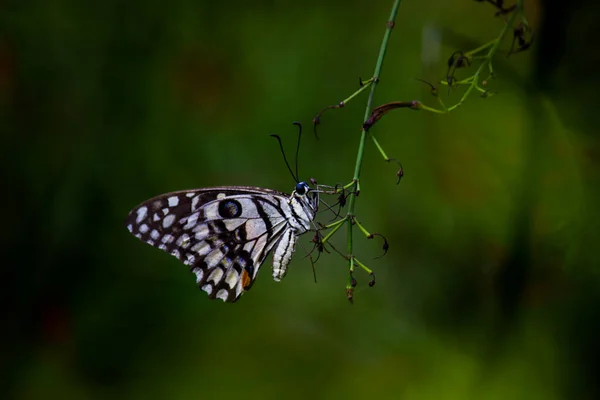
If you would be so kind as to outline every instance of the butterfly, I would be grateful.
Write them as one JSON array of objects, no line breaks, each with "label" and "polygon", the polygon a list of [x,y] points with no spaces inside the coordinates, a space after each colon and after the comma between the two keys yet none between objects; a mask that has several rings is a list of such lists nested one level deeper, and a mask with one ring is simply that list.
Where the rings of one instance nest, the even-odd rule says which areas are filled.
[{"label": "butterfly", "polygon": [[299,182],[291,195],[269,189],[242,186],[216,187],[166,193],[147,200],[132,210],[126,219],[126,227],[137,238],[174,256],[188,266],[195,275],[197,284],[212,299],[218,298],[226,302],[235,302],[243,293],[251,288],[261,267],[269,253],[273,252],[273,279],[278,282],[285,276],[299,236],[309,230],[317,212],[319,201],[319,191],[312,189],[306,182]]}]

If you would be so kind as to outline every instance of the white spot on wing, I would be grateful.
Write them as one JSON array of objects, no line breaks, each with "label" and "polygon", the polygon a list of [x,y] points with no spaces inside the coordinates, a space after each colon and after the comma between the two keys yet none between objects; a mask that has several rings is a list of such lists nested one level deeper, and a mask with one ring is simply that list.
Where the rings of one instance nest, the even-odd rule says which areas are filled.
[{"label": "white spot on wing", "polygon": [[221,219],[221,218],[218,213],[218,203],[214,202],[216,203],[210,204],[211,205],[205,207],[204,211],[206,220],[210,220]]},{"label": "white spot on wing", "polygon": [[191,251],[198,254],[199,256],[203,256],[209,253],[211,249],[210,245],[206,242],[202,241],[197,243],[189,250]]},{"label": "white spot on wing", "polygon": [[207,235],[208,237],[209,231],[208,226],[205,224],[199,224],[194,227],[192,231],[196,233],[195,238],[198,240],[203,240]]},{"label": "white spot on wing", "polygon": [[206,284],[201,287],[201,291],[202,290],[209,294],[210,296],[212,292],[212,286],[210,284]]},{"label": "white spot on wing", "polygon": [[223,256],[221,250],[217,248],[218,249],[215,249],[206,256],[205,261],[206,263],[208,268],[212,268],[214,267],[222,260]]},{"label": "white spot on wing", "polygon": [[220,289],[215,297],[227,302],[228,295],[228,291],[225,289]]},{"label": "white spot on wing", "polygon": [[158,240],[160,236],[160,233],[155,229],[153,229],[150,234],[151,238],[155,240]]},{"label": "white spot on wing", "polygon": [[176,196],[172,196],[168,198],[168,203],[169,207],[176,207],[179,203],[179,198]]},{"label": "white spot on wing", "polygon": [[186,197],[190,198],[195,196],[196,193],[192,192],[188,192],[190,193],[186,193]]},{"label": "white spot on wing", "polygon": [[197,279],[196,278],[197,283],[199,283],[201,282],[204,275],[204,271],[201,269],[197,267],[193,269],[192,272],[196,275]]},{"label": "white spot on wing", "polygon": [[226,197],[226,194],[224,193],[220,193],[217,195],[217,199],[222,199]]},{"label": "white spot on wing", "polygon": [[179,259],[181,258],[180,253],[178,249],[176,249],[172,251],[171,254],[172,255],[178,258]]},{"label": "white spot on wing", "polygon": [[138,224],[145,218],[146,218],[148,210],[147,206],[142,206],[137,210],[137,214],[136,223]]},{"label": "white spot on wing", "polygon": [[132,232],[133,230],[133,228],[131,224],[127,225],[127,228],[129,232]]},{"label": "white spot on wing", "polygon": [[221,280],[223,276],[223,271],[221,268],[217,267],[218,268],[214,268],[212,272],[210,274],[207,279],[207,281],[211,281],[211,280],[216,284],[218,284]]},{"label": "white spot on wing", "polygon": [[156,212],[153,216],[153,221],[156,222],[160,220],[161,216],[157,213]]},{"label": "white spot on wing", "polygon": [[188,230],[195,226],[197,223],[199,215],[199,211],[195,213],[191,214],[188,218],[185,226],[184,227],[185,230]]},{"label": "white spot on wing", "polygon": [[172,225],[175,220],[175,216],[174,214],[170,214],[164,217],[163,222],[162,221],[163,228],[167,229],[168,228]]},{"label": "white spot on wing", "polygon": [[162,242],[165,243],[172,243],[175,238],[173,235],[169,234],[165,234],[162,239]]},{"label": "white spot on wing", "polygon": [[229,287],[233,289],[237,284],[239,280],[239,277],[238,272],[232,269],[228,273],[225,279],[225,281],[229,286]]},{"label": "white spot on wing", "polygon": [[148,232],[149,228],[149,226],[145,224],[141,224],[143,225],[140,225],[139,230],[141,233],[145,233]]},{"label": "white spot on wing", "polygon": [[185,260],[184,264],[188,265],[192,265],[194,264],[196,259],[194,255],[189,253],[186,255],[187,259],[188,260]]},{"label": "white spot on wing", "polygon": [[198,195],[192,199],[191,207],[191,211],[195,211],[197,208],[199,202],[200,196]]},{"label": "white spot on wing", "polygon": [[166,245],[165,244],[161,244],[157,247],[162,250],[163,250],[163,251],[167,249]]},{"label": "white spot on wing", "polygon": [[189,246],[190,243],[189,239],[190,239],[188,235],[187,234],[183,234],[178,238],[176,242],[177,246],[184,248],[188,248],[186,247]]}]

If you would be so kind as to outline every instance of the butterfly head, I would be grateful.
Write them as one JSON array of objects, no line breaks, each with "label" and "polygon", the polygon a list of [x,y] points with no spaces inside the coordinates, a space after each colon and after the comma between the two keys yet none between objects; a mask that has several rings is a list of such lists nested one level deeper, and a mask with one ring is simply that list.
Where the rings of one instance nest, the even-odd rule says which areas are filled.
[{"label": "butterfly head", "polygon": [[305,182],[300,182],[296,184],[295,192],[296,194],[302,196],[309,192],[310,188],[308,184]]},{"label": "butterfly head", "polygon": [[317,210],[319,202],[319,198],[318,193],[316,190],[311,189],[307,183],[302,181],[297,183],[294,191],[293,196],[308,203],[309,206],[315,211]]}]

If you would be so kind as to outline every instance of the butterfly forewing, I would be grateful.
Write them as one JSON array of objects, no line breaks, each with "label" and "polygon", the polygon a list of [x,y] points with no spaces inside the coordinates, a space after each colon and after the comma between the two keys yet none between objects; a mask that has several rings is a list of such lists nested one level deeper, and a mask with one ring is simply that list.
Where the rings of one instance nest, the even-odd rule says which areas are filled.
[{"label": "butterfly forewing", "polygon": [[[305,231],[298,222],[312,221],[314,215],[309,206],[305,212],[302,206],[290,203],[290,196],[273,190],[249,187],[221,187],[169,193],[152,198],[132,210],[126,220],[127,229],[141,240],[174,256],[187,265],[196,276],[198,286],[211,297],[231,302],[237,300],[241,294],[252,286],[261,265],[270,251],[277,245],[284,233],[299,235]],[[293,249],[286,249],[287,253],[281,256],[285,261],[283,275]]]}]

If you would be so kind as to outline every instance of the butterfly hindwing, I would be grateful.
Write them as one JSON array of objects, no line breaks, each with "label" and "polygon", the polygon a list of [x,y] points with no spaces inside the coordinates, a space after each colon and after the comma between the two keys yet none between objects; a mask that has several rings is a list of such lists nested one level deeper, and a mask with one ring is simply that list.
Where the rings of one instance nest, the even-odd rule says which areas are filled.
[{"label": "butterfly hindwing", "polygon": [[288,221],[292,212],[287,204],[289,195],[266,189],[247,187],[221,187],[169,193],[148,200],[131,211],[126,221],[127,229],[141,240],[174,256],[187,265],[196,276],[198,286],[211,297],[231,302],[237,300],[241,294],[252,286],[260,267],[267,255],[278,242],[284,233],[290,234],[292,230]]}]

